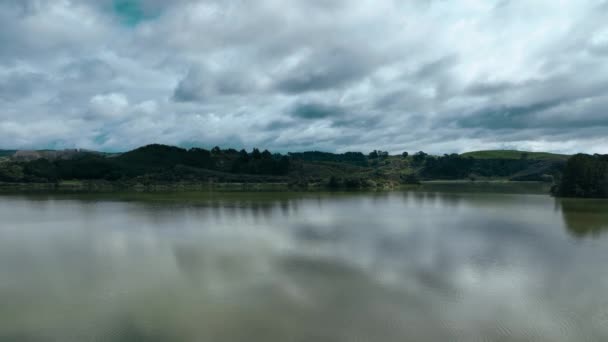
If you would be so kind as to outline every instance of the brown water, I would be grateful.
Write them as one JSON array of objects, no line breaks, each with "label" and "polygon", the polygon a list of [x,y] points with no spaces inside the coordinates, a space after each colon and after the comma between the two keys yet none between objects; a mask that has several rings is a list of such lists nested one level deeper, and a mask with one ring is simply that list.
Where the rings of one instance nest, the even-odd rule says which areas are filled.
[{"label": "brown water", "polygon": [[464,192],[414,191],[373,194],[254,193],[194,194],[142,194],[0,196],[0,341],[295,341],[608,341],[608,233],[608,200],[558,200],[545,195]]}]

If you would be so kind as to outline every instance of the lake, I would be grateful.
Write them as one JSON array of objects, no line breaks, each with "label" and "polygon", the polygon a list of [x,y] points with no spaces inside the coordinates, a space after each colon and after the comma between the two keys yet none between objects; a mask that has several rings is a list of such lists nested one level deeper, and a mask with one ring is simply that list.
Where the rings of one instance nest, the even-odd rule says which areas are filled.
[{"label": "lake", "polygon": [[425,190],[370,193],[224,193],[128,194],[41,194],[0,196],[0,341],[291,341],[295,342],[374,341],[608,341],[608,203],[602,200],[556,199],[544,194],[467,191],[460,189],[439,190],[430,187]]}]

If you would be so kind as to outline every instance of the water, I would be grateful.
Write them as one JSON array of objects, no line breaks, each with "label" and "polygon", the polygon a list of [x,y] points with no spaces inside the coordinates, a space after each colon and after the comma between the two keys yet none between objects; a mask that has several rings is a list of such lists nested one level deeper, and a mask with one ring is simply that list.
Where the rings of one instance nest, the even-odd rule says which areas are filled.
[{"label": "water", "polygon": [[560,200],[537,194],[506,194],[432,190],[367,194],[262,193],[254,194],[141,194],[0,196],[0,341],[322,341],[608,341],[608,226],[608,200]]}]

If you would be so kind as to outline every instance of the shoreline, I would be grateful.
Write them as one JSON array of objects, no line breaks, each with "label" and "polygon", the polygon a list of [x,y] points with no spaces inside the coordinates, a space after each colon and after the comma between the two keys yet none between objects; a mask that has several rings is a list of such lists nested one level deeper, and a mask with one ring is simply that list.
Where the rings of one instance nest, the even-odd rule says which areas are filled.
[{"label": "shoreline", "polygon": [[136,182],[115,182],[94,180],[90,181],[63,181],[55,183],[20,183],[0,182],[0,193],[61,192],[80,192],[84,193],[107,192],[183,192],[209,191],[228,192],[232,191],[251,192],[264,192],[313,191],[347,191],[351,192],[383,191],[417,189],[426,189],[431,190],[435,187],[450,187],[454,188],[465,187],[490,190],[496,187],[514,187],[537,191],[541,188],[550,189],[551,184],[537,181],[511,181],[503,179],[481,180],[476,181],[464,180],[432,180],[422,181],[418,184],[399,184],[387,183],[372,187],[346,188],[331,188],[324,184],[310,184],[306,186],[294,185],[286,182],[266,183],[248,183],[192,182],[179,182],[153,183],[147,184]]}]

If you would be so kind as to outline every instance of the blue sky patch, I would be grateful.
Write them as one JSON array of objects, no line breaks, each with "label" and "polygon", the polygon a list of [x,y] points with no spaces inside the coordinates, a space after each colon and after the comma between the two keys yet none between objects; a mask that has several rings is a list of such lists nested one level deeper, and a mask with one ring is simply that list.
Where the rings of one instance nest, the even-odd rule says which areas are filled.
[{"label": "blue sky patch", "polygon": [[113,9],[115,13],[119,16],[124,24],[130,26],[136,26],[141,22],[155,17],[156,16],[144,11],[141,5],[141,0],[113,0]]}]

